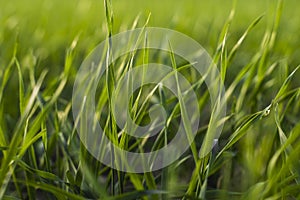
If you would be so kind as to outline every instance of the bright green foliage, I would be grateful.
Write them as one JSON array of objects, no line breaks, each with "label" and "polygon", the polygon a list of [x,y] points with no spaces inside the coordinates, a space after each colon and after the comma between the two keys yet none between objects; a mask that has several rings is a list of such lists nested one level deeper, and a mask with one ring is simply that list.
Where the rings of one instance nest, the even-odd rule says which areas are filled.
[{"label": "bright green foliage", "polygon": [[[300,89],[299,72],[300,20],[297,7],[299,3],[295,0],[242,1],[200,0],[148,1],[130,0],[126,1],[110,0],[98,1],[90,0],[62,1],[56,0],[0,1],[0,199],[181,199],[300,199]],[[168,167],[158,171],[136,174],[117,171],[102,164],[90,155],[78,137],[75,127],[78,121],[72,119],[72,89],[77,70],[85,57],[102,40],[121,31],[149,26],[159,26],[180,31],[195,39],[206,48],[217,65],[226,88],[227,116],[221,121],[210,120],[216,111],[210,107],[209,94],[204,88],[203,80],[197,76],[195,71],[189,69],[190,63],[185,63],[172,52],[172,43],[169,52],[154,52],[150,49],[130,53],[119,59],[114,67],[108,68],[95,97],[97,118],[112,141],[128,151],[135,151],[144,148],[152,151],[160,148],[168,142],[176,131],[178,119],[186,120],[186,115],[180,115],[180,102],[162,88],[149,86],[141,87],[130,101],[130,113],[138,124],[147,124],[149,118],[147,109],[151,103],[158,103],[168,108],[166,126],[154,140],[142,139],[134,139],[120,131],[109,110],[113,87],[120,77],[135,65],[164,60],[194,83],[193,89],[203,95],[198,95],[201,112],[200,128],[189,150],[178,160]],[[218,149],[203,157],[200,150],[204,134],[211,134],[220,123],[224,123],[223,131],[219,140]]]}]

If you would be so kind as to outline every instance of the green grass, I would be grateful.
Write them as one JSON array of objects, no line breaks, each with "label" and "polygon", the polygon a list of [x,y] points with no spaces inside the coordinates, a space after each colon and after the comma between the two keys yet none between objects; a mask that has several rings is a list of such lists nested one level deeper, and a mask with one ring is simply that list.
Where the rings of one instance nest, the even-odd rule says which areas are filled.
[{"label": "green grass", "polygon": [[[300,25],[296,0],[282,1],[223,1],[219,0],[205,1],[190,0],[184,1],[140,1],[136,0],[122,1],[98,1],[90,0],[62,1],[54,0],[6,1],[0,0],[0,176],[0,199],[184,199],[300,199],[300,124],[299,49],[300,41],[299,36]],[[174,54],[146,49],[126,55],[117,60],[116,68],[111,68],[100,81],[96,99],[96,117],[113,142],[130,151],[137,151],[143,148],[151,151],[160,148],[170,140],[176,132],[178,120],[185,117],[180,115],[180,102],[165,89],[152,85],[146,85],[134,93],[135,98],[130,100],[131,115],[141,124],[147,124],[149,120],[148,108],[154,103],[159,103],[167,109],[167,126],[154,141],[150,139],[139,140],[122,133],[109,110],[113,86],[125,73],[136,65],[151,62],[165,62],[182,73],[193,85],[194,90],[198,94],[201,117],[200,128],[195,139],[190,148],[181,158],[168,167],[154,172],[140,173],[128,173],[114,170],[102,164],[91,155],[80,141],[75,128],[76,121],[72,119],[72,90],[76,74],[82,61],[95,46],[109,36],[123,31],[145,26],[159,26],[180,31],[195,39],[206,48],[217,65],[226,89],[227,114],[223,120],[224,126],[217,149],[203,157],[199,156],[204,134],[212,132],[219,122],[211,120],[213,115],[208,94],[204,85],[195,70],[190,70],[188,64]]]}]

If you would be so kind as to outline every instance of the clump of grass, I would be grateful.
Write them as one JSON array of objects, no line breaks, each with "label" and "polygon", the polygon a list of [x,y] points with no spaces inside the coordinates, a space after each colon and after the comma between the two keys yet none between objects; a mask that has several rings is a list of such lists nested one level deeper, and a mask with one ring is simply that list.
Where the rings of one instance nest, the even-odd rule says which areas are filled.
[{"label": "clump of grass", "polygon": [[[275,53],[279,33],[284,32],[280,22],[283,10],[283,1],[278,1],[271,25],[265,28],[263,37],[254,34],[258,26],[264,19],[264,15],[255,18],[241,34],[235,32],[235,14],[238,10],[232,9],[217,39],[212,36],[216,43],[212,58],[219,68],[222,80],[226,87],[225,97],[229,111],[222,121],[225,125],[216,150],[205,156],[199,156],[200,149],[204,134],[208,134],[218,122],[210,120],[210,115],[202,118],[199,131],[189,150],[178,161],[159,171],[136,174],[117,171],[102,164],[93,157],[84,146],[76,133],[75,124],[71,114],[71,92],[75,75],[87,45],[79,46],[85,42],[84,34],[74,38],[66,49],[64,59],[48,58],[37,58],[33,55],[25,53],[22,41],[16,43],[12,55],[1,54],[3,67],[0,68],[0,199],[177,199],[300,199],[299,170],[300,138],[299,109],[299,87],[296,87],[299,67],[290,65],[288,61]],[[123,74],[137,64],[166,60],[189,80],[197,79],[196,71],[188,70],[189,64],[182,62],[173,53],[155,52],[149,48],[126,55],[118,60],[114,67],[107,66],[106,76],[100,82],[96,98],[97,106],[97,117],[114,142],[126,150],[137,151],[141,147],[148,147],[152,150],[157,149],[166,144],[176,130],[176,125],[181,116],[178,110],[180,103],[162,87],[142,86],[131,100],[131,113],[139,124],[147,123],[148,117],[149,93],[153,94],[155,101],[168,108],[168,127],[153,141],[149,139],[137,140],[121,133],[109,109],[113,87]],[[113,36],[118,17],[113,15],[112,1],[104,0],[104,7],[106,19],[106,37]],[[204,94],[199,100],[199,105],[203,111],[211,110],[208,95],[200,81],[194,86],[195,90]],[[248,59],[240,64],[239,59],[248,48],[247,40],[259,40],[261,45],[253,47],[258,51],[253,55],[249,52]],[[51,72],[53,65],[60,65],[60,76],[55,78]],[[137,28],[141,20],[137,17],[131,28]],[[0,40],[6,30],[1,30]],[[147,18],[144,27],[151,22]],[[17,115],[11,109],[16,107]],[[129,22],[122,22],[129,27]],[[237,33],[238,38],[233,37]]]}]

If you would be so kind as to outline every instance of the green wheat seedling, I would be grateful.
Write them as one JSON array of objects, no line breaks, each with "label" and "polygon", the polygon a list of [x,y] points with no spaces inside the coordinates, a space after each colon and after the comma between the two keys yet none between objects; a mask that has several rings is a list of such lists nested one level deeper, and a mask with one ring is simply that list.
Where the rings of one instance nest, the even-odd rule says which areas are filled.
[{"label": "green wheat seedling", "polygon": [[[226,116],[219,120],[214,120],[219,113],[217,107],[224,102],[219,100],[219,104],[211,105],[209,93],[205,85],[205,76],[199,76],[196,71],[191,69],[192,63],[188,63],[173,52],[173,43],[168,44],[169,52],[157,51],[149,48],[133,51],[119,58],[111,65],[106,64],[113,57],[110,53],[110,37],[122,30],[146,29],[158,17],[166,27],[182,30],[190,36],[199,26],[188,20],[183,24],[180,18],[169,22],[164,16],[166,2],[159,4],[155,1],[154,7],[163,14],[157,17],[155,11],[150,15],[141,14],[132,20],[120,17],[124,3],[106,0],[100,4],[84,0],[78,8],[72,3],[62,4],[60,9],[66,12],[57,12],[61,18],[66,18],[65,26],[74,28],[69,32],[63,30],[52,39],[45,36],[49,30],[54,29],[56,24],[46,17],[57,18],[56,13],[39,13],[41,18],[36,22],[35,33],[30,23],[25,30],[22,24],[24,19],[35,19],[35,13],[24,17],[26,5],[5,6],[0,9],[0,182],[0,199],[178,199],[300,199],[300,122],[300,109],[299,66],[285,56],[297,51],[296,47],[291,45],[283,38],[289,22],[285,17],[285,6],[293,7],[296,3],[280,1],[268,1],[273,10],[271,19],[267,14],[252,16],[252,21],[246,18],[239,19],[241,4],[248,9],[246,2],[234,2],[226,20],[216,24],[218,30],[212,29],[213,34],[208,30],[205,44],[220,72],[220,79],[225,86],[224,100],[228,109]],[[175,71],[171,76],[181,73],[192,83],[191,89],[197,93],[201,119],[197,133],[188,150],[177,160],[169,166],[157,171],[142,173],[131,173],[115,170],[99,162],[86,148],[79,138],[76,127],[80,127],[82,132],[87,131],[80,121],[86,114],[84,108],[89,102],[83,102],[78,119],[72,119],[72,92],[75,76],[83,59],[96,44],[107,37],[106,54],[101,55],[101,62],[106,68],[104,76],[100,78],[95,98],[96,105],[94,123],[99,122],[105,133],[113,143],[125,150],[135,152],[154,151],[168,144],[178,129],[178,121],[182,120],[187,124],[186,110],[182,103],[183,97],[179,100],[160,84],[146,85],[135,90],[129,101],[130,115],[136,124],[145,125],[149,122],[149,107],[155,104],[162,105],[166,110],[166,120],[156,137],[135,138],[127,134],[123,127],[119,127],[113,115],[111,103],[116,85],[122,77],[136,66],[154,62],[168,63]],[[204,155],[212,140],[207,138],[213,137],[216,128],[224,124],[223,131],[212,151]],[[141,31],[136,46],[142,41],[145,48],[150,43],[146,31]],[[51,3],[43,5],[33,0],[37,5],[32,10],[36,12],[41,8],[46,11],[51,8]],[[100,146],[99,155],[105,154],[105,145],[94,142],[94,147]],[[73,25],[69,12],[77,9],[79,9]],[[193,0],[187,0],[184,7],[192,11]],[[90,26],[95,27],[95,32],[83,32]],[[99,13],[99,9],[104,12],[102,18],[94,19]],[[9,9],[18,9],[23,12],[13,14]],[[219,11],[225,16],[222,6]],[[59,1],[53,1],[53,5],[58,5]],[[295,38],[295,44],[299,44],[299,39]],[[142,79],[148,75],[145,70]],[[125,161],[117,165],[126,165]],[[98,77],[87,77],[91,80]]]}]

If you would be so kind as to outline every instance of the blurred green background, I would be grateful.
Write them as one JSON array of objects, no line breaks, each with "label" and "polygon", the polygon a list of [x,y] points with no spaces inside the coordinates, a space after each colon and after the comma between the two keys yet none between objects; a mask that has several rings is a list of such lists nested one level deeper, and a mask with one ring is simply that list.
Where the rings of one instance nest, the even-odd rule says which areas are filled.
[{"label": "blurred green background", "polygon": [[[2,64],[4,61],[3,57],[10,54],[12,50],[12,46],[17,39],[23,52],[32,52],[36,57],[58,59],[59,54],[53,52],[64,51],[65,46],[69,45],[76,36],[80,34],[79,48],[84,52],[88,52],[94,46],[103,39],[106,34],[105,16],[103,2],[94,0],[76,0],[72,1],[64,0],[32,0],[28,1],[22,0],[13,0],[9,1],[1,1],[0,19],[1,25],[0,37]],[[131,27],[137,16],[140,16],[139,26],[142,26],[150,12],[151,14],[149,25],[174,29],[185,33],[198,41],[211,52],[215,48],[218,35],[229,14],[233,4],[233,0],[213,0],[209,1],[195,0],[190,0],[182,1],[178,0],[166,1],[154,0],[150,1],[130,0],[126,1],[116,0],[112,2],[114,14],[114,33],[127,30]],[[276,0],[269,0],[265,1],[255,0],[250,2],[241,0],[236,2],[236,13],[231,28],[231,38],[235,39],[240,37],[242,33],[255,18],[261,15],[265,15],[263,20],[259,23],[246,43],[247,50],[243,52],[250,55],[256,49],[260,42],[258,38],[262,38],[266,27],[270,27],[273,21],[276,4]],[[298,12],[300,8],[298,1],[294,0],[284,1],[284,5],[280,27],[278,43],[277,42],[278,51],[283,57],[288,57],[291,62],[296,62],[298,58],[299,34],[300,29],[299,16]]]}]

